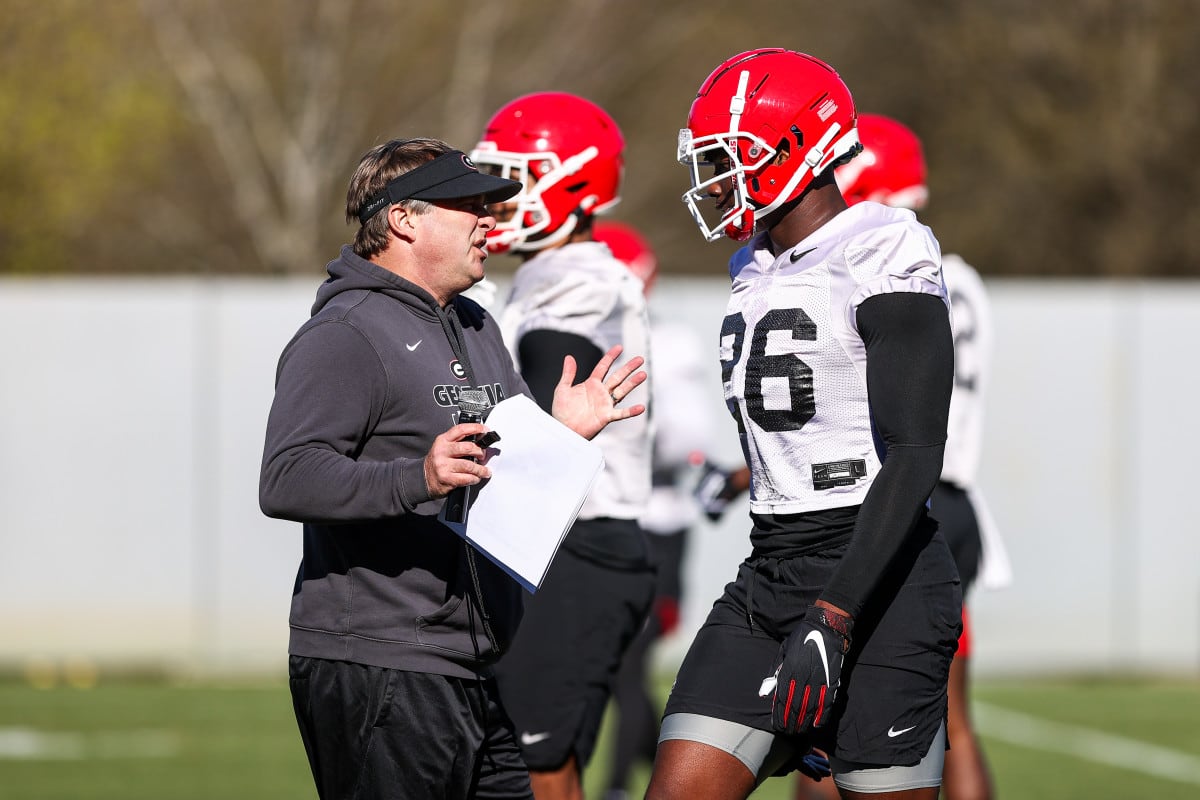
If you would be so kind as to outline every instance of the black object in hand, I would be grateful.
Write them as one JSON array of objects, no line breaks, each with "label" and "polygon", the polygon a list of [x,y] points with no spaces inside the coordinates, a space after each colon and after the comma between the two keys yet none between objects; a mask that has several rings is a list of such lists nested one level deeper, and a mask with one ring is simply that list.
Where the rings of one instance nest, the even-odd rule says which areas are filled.
[{"label": "black object in hand", "polygon": [[[491,405],[486,393],[480,389],[464,389],[460,392],[458,401],[459,409],[458,423],[482,423]],[[455,488],[445,499],[444,517],[447,521],[459,524],[466,524],[473,488],[469,485]],[[471,436],[468,440],[482,443],[481,437]]]}]

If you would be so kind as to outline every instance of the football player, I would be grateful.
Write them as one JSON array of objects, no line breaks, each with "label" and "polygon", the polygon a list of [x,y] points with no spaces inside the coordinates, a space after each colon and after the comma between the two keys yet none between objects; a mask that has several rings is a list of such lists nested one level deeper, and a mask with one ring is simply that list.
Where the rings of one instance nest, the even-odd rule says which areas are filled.
[{"label": "football player", "polygon": [[[978,575],[987,587],[1000,587],[1012,580],[1007,555],[976,484],[982,442],[984,397],[993,339],[990,306],[982,279],[974,269],[957,255],[944,255],[943,275],[951,300],[951,318],[954,337],[955,373],[949,413],[948,439],[941,477],[931,499],[931,513],[938,521],[956,560],[965,600]],[[918,211],[927,204],[926,164],[921,142],[912,130],[897,120],[882,115],[860,114],[858,126],[863,153],[834,173],[848,205],[866,201]],[[950,745],[943,772],[943,795],[950,800],[990,800],[994,793],[987,763],[972,726],[968,706],[971,641],[967,610],[963,608],[964,627],[950,671],[948,730]]]},{"label": "football player", "polygon": [[679,138],[679,160],[689,168],[692,187],[682,196],[705,238],[746,241],[730,260],[731,293],[719,340],[723,385],[750,470],[751,552],[714,606],[683,661],[666,707],[648,798],[746,798],[765,778],[797,769],[814,774],[813,747],[825,753],[842,798],[937,798],[945,749],[946,683],[961,624],[959,579],[949,549],[926,508],[941,471],[953,374],[953,343],[938,242],[912,212],[867,202],[848,208],[834,180],[834,169],[859,153],[855,106],[850,91],[830,65],[802,53],[772,48],[747,51],[724,61],[701,85]]},{"label": "football player", "polygon": [[[524,188],[510,200],[492,208],[499,222],[486,238],[489,252],[515,254],[520,260],[500,323],[517,365],[534,398],[545,408],[550,404],[565,355],[573,356],[582,375],[613,345],[620,343],[628,354],[649,351],[647,309],[642,282],[602,244],[593,240],[593,221],[619,202],[625,140],[612,117],[592,101],[567,93],[546,92],[520,96],[494,113],[472,155],[479,167],[520,182]],[[537,800],[581,797],[581,772],[591,756],[614,677],[623,653],[644,622],[654,595],[654,572],[649,563],[645,536],[639,522],[651,490],[651,432],[647,414],[626,428],[597,436],[606,462],[536,595],[527,601],[526,614],[513,644],[496,669],[501,696],[514,722]],[[649,404],[645,387],[627,401]]]},{"label": "football player", "polygon": [[[625,654],[612,690],[617,722],[603,800],[621,800],[627,796],[632,769],[639,763],[652,764],[657,742],[661,704],[654,695],[647,671],[654,643],[678,628],[682,587],[682,565],[691,527],[699,519],[700,509],[689,488],[695,469],[702,463],[714,421],[706,406],[696,400],[704,396],[706,348],[691,326],[650,315],[651,358],[655,360],[655,379],[652,385],[652,404],[655,410],[652,489],[647,508],[639,521],[646,532],[650,559],[656,570],[656,592],[652,612]],[[600,219],[594,226],[594,238],[603,243],[639,278],[648,297],[658,277],[657,259],[649,242],[638,230],[624,223]]]}]

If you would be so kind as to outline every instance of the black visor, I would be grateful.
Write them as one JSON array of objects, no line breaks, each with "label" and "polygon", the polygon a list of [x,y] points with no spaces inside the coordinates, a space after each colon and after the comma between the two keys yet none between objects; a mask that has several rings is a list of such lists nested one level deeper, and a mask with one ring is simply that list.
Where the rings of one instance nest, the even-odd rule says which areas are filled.
[{"label": "black visor", "polygon": [[383,208],[408,199],[432,201],[482,196],[487,203],[501,202],[517,194],[523,186],[520,182],[480,173],[469,157],[461,151],[450,151],[391,180],[384,190],[370,199],[359,212],[360,223],[364,224]]}]

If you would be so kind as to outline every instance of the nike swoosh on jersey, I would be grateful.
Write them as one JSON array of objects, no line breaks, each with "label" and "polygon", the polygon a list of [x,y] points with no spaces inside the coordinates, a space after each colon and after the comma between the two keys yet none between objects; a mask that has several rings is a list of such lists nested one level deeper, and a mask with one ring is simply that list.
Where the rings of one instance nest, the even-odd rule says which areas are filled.
[{"label": "nike swoosh on jersey", "polygon": [[534,734],[526,732],[522,732],[520,736],[520,741],[522,745],[529,746],[545,740],[551,737],[551,732],[542,732]]},{"label": "nike swoosh on jersey", "polygon": [[793,252],[789,254],[790,262],[794,264],[808,254],[816,250],[818,248],[814,247],[800,252]]},{"label": "nike swoosh on jersey", "polygon": [[804,640],[804,644],[814,640],[817,646],[825,674],[825,681],[826,685],[830,685],[830,675],[826,650],[823,638],[818,631],[814,630],[808,634]]},{"label": "nike swoosh on jersey", "polygon": [[424,340],[419,340],[415,343],[410,345],[406,344],[407,350],[411,352],[416,350],[422,342]]},{"label": "nike swoosh on jersey", "polygon": [[896,731],[892,725],[887,732],[887,736],[890,738],[896,737],[915,729],[916,725]]}]

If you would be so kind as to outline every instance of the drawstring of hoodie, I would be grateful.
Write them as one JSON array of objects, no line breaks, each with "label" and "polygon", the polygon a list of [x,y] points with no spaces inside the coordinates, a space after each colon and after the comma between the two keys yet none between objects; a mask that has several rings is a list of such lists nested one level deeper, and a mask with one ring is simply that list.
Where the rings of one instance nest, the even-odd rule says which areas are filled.
[{"label": "drawstring of hoodie", "polygon": [[[463,368],[469,386],[473,387],[477,386],[475,374],[469,360],[466,345],[453,300],[445,309],[437,308],[437,316],[454,354]],[[474,593],[480,611],[482,627],[497,657],[504,651],[492,630],[489,614],[484,601],[474,550],[464,539],[463,544]],[[473,645],[478,653],[479,649],[472,624],[470,628]],[[473,619],[470,603],[468,603],[468,615]]]}]

